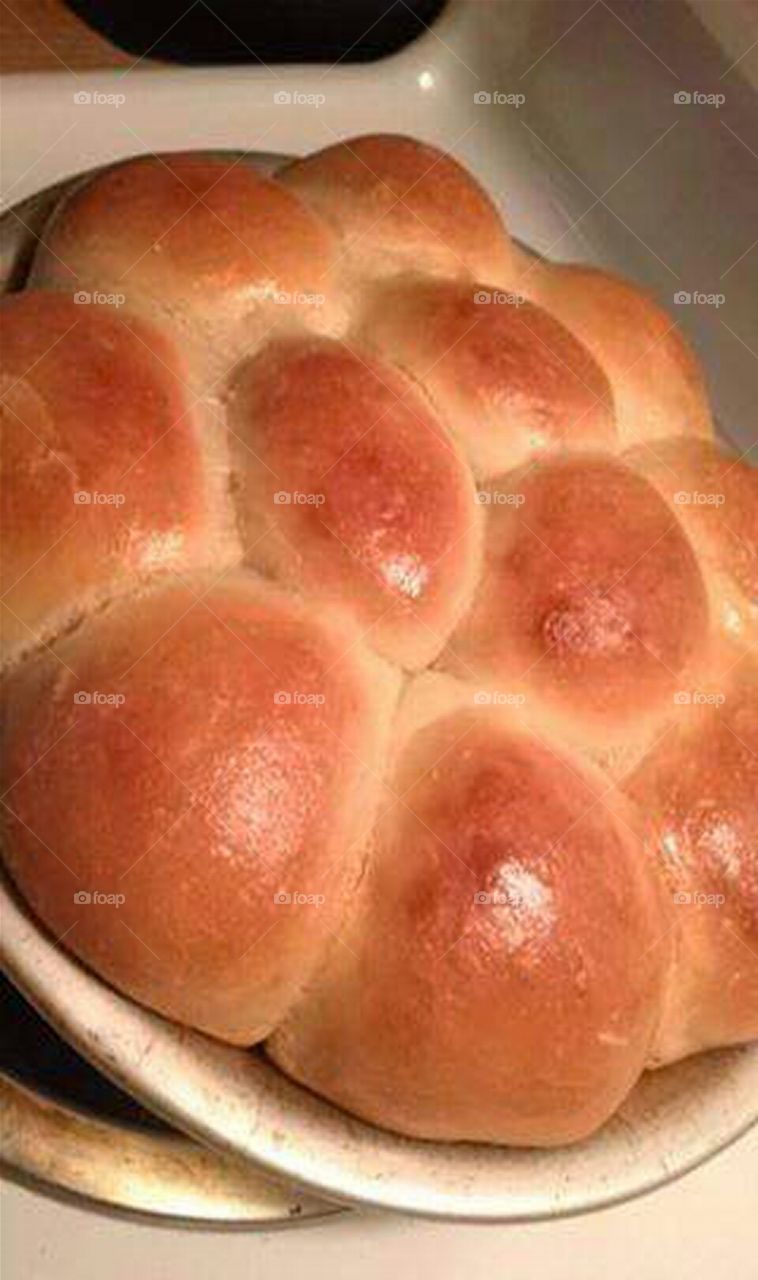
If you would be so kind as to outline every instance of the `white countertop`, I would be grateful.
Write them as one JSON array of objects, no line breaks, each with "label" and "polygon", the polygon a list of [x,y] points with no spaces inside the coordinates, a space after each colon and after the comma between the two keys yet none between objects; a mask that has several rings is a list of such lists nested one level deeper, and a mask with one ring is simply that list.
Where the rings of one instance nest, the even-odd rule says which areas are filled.
[{"label": "white countertop", "polygon": [[147,1226],[60,1203],[7,1183],[2,1198],[2,1280],[214,1280],[279,1280],[282,1276],[315,1280],[412,1280],[425,1275],[446,1280],[461,1276],[468,1280],[706,1280],[753,1280],[758,1274],[758,1131],[754,1130],[729,1149],[678,1182],[632,1202],[585,1217],[531,1225],[497,1226],[452,1225],[355,1212],[319,1225],[261,1232],[210,1232]]}]

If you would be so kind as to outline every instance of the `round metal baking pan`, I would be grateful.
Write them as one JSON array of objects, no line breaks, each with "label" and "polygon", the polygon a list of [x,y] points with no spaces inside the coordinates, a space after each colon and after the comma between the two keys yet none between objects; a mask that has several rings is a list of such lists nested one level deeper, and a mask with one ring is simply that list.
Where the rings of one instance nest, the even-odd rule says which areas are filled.
[{"label": "round metal baking pan", "polygon": [[201,1146],[174,1130],[109,1081],[55,1032],[5,976],[0,975],[0,1172],[24,1186],[107,1213],[125,1215],[158,1225],[223,1229],[271,1229],[327,1220],[344,1209],[302,1194],[243,1162]]},{"label": "round metal baking pan", "polygon": [[[469,1144],[443,1144],[405,1139],[355,1119],[286,1079],[260,1052],[232,1048],[166,1020],[118,994],[55,944],[3,880],[0,895],[4,924],[0,957],[13,981],[54,1027],[100,1070],[146,1106],[198,1140],[334,1200],[462,1221],[525,1221],[585,1212],[647,1192],[690,1170],[739,1137],[758,1121],[758,1045],[699,1055],[667,1069],[645,1075],[613,1119],[588,1141],[557,1150],[521,1150]],[[29,257],[29,241],[13,230],[17,245],[10,258]],[[22,220],[38,234],[46,216],[31,220],[27,200]],[[42,194],[48,213],[60,191]],[[19,288],[24,267],[10,276]]]},{"label": "round metal baking pan", "polygon": [[234,1227],[272,1228],[316,1221],[342,1212],[341,1208],[302,1194],[253,1168],[250,1164],[211,1150],[179,1134],[151,1132],[106,1122],[31,1091],[7,1075],[0,1073],[0,1168],[15,1180],[60,1197],[86,1199],[92,1206],[174,1226],[179,1225],[220,1229]]}]

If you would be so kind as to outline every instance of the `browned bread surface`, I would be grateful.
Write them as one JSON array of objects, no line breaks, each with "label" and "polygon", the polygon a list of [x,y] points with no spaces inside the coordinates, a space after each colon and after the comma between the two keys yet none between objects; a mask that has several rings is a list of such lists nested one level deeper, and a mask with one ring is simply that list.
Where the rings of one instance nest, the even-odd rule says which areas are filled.
[{"label": "browned bread surface", "polygon": [[537,261],[513,244],[490,197],[453,157],[410,139],[377,135],[337,144],[264,178],[244,163],[191,153],[127,161],[80,186],[57,213],[34,264],[31,288],[2,301],[4,622],[2,814],[4,858],[16,884],[49,933],[120,990],[171,1018],[238,1045],[260,1043],[293,1078],[373,1123],[424,1138],[550,1146],[586,1137],[614,1113],[643,1070],[704,1049],[758,1038],[758,484],[755,471],[714,444],[703,374],[674,322],[634,286],[595,269]]}]

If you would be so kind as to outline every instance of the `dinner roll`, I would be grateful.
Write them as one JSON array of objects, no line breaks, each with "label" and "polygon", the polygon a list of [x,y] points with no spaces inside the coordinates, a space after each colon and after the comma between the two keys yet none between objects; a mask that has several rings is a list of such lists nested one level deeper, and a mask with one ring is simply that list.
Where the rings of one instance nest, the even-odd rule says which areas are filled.
[{"label": "dinner roll", "polygon": [[375,1123],[425,1138],[550,1146],[583,1138],[612,1114],[641,1072],[657,1017],[661,977],[663,917],[655,886],[632,834],[597,801],[605,782],[563,759],[558,749],[515,732],[495,708],[455,711],[418,729],[399,751],[391,788],[401,799],[384,814],[374,833],[368,870],[338,943],[332,945],[314,981],[269,1042],[269,1052],[291,1075],[340,1105]]},{"label": "dinner roll", "polygon": [[205,565],[222,565],[241,553],[226,492],[227,472],[225,441],[184,386],[184,367],[168,332],[155,330],[133,316],[126,324],[114,307],[78,306],[69,296],[29,289],[0,302],[0,370],[3,472],[0,529],[4,549],[2,558],[3,658],[39,645],[113,593],[135,589],[157,570],[179,573]]},{"label": "dinner roll", "polygon": [[191,153],[138,157],[81,179],[55,212],[23,288],[0,307],[4,652],[0,684],[0,838],[5,866],[41,930],[119,992],[178,1023],[238,1046],[256,1046],[295,1081],[367,1122],[412,1138],[549,1147],[587,1139],[619,1109],[646,1069],[758,1037],[758,489],[751,462],[714,441],[704,375],[671,316],[632,284],[595,268],[540,260],[513,241],[491,197],[457,159],[424,141],[378,134],[339,141],[263,176],[247,156]]},{"label": "dinner roll", "polygon": [[256,1042],[277,1024],[303,985],[324,942],[342,918],[350,888],[360,873],[362,852],[359,837],[372,792],[396,679],[356,643],[345,655],[349,623],[325,622],[246,574],[230,576],[221,588],[196,577],[189,586],[162,587],[134,602],[118,602],[9,674],[4,695],[3,789],[7,864],[20,890],[53,935],[120,989],[178,1020],[240,1045]]},{"label": "dinner roll", "polygon": [[713,430],[705,378],[697,359],[678,327],[676,318],[661,309],[645,292],[629,282],[600,269],[579,264],[556,263],[530,258],[514,279],[512,286],[554,315],[583,342],[609,377],[615,405],[619,435],[630,445],[676,435],[710,438]]}]

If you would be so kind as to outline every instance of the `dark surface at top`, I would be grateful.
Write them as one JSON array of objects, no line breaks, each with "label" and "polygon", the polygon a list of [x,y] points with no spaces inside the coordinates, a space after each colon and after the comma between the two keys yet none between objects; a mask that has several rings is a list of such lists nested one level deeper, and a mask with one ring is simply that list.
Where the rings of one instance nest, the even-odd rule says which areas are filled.
[{"label": "dark surface at top", "polygon": [[158,0],[150,5],[129,0],[67,0],[71,10],[119,48],[131,54],[186,64],[315,62],[320,63],[373,61],[396,51],[421,34],[433,22],[444,7],[446,0],[343,0],[209,0],[199,0],[188,6],[187,0]]}]

